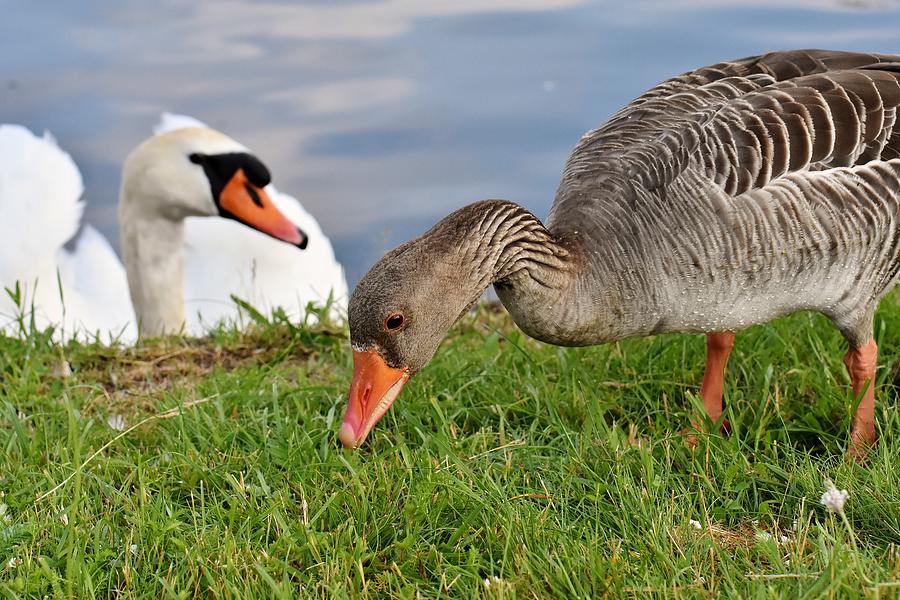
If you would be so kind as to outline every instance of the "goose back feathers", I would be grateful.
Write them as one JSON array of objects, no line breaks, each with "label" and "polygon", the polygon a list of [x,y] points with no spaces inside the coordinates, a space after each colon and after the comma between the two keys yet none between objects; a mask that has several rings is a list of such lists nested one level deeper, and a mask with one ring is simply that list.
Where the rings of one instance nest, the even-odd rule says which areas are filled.
[{"label": "goose back feathers", "polygon": [[[900,97],[900,57],[820,51],[797,51],[767,55],[704,68],[658,85],[614,116],[606,125],[583,136],[568,161],[547,225],[554,235],[576,237],[589,256],[582,274],[596,293],[573,300],[593,302],[600,290],[614,284],[631,303],[634,313],[620,332],[621,337],[671,331],[712,331],[743,328],[800,309],[816,309],[832,317],[848,339],[862,343],[871,337],[871,313],[898,273],[897,236],[900,133],[893,130]],[[628,281],[616,281],[629,272]]]}]

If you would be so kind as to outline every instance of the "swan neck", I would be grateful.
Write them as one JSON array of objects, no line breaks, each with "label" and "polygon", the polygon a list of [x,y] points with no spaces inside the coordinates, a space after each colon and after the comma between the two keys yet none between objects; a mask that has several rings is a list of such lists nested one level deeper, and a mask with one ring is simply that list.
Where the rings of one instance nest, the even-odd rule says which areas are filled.
[{"label": "swan neck", "polygon": [[183,220],[174,221],[160,216],[129,215],[126,210],[120,215],[122,248],[131,298],[138,321],[141,336],[156,336],[182,332],[185,325],[185,314],[183,296],[183,257],[184,225]]}]

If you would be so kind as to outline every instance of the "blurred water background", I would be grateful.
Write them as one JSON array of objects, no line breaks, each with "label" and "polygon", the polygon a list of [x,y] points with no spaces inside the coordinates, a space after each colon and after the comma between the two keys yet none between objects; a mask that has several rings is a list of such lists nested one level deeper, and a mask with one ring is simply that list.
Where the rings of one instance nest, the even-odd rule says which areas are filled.
[{"label": "blurred water background", "polygon": [[307,2],[232,0],[179,1],[97,0],[28,2],[0,0],[0,122],[22,123],[36,132],[50,130],[83,170],[87,218],[118,246],[116,211],[120,164],[129,150],[149,134],[161,111],[181,112],[202,119],[248,145],[272,168],[277,186],[299,198],[328,232],[352,285],[384,251],[420,233],[451,210],[484,197],[518,201],[541,217],[547,214],[566,157],[582,133],[600,124],[622,105],[658,81],[697,66],[777,49],[815,47],[900,53],[900,0],[634,0],[628,1],[538,0],[320,0]]}]

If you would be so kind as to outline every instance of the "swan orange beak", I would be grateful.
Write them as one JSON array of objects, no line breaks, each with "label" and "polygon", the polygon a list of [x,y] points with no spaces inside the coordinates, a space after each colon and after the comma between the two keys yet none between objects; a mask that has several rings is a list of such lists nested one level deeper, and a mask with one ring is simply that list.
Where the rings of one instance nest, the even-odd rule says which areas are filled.
[{"label": "swan orange beak", "polygon": [[356,448],[360,446],[379,419],[383,416],[394,401],[410,377],[408,370],[389,367],[384,360],[374,349],[360,351],[354,350],[354,372],[349,394],[349,400],[339,435],[342,444],[347,448]]},{"label": "swan orange beak", "polygon": [[291,244],[303,249],[307,246],[308,240],[307,236],[277,208],[264,190],[250,183],[243,169],[238,169],[222,190],[218,200],[220,210],[223,216],[233,219],[274,238]]}]

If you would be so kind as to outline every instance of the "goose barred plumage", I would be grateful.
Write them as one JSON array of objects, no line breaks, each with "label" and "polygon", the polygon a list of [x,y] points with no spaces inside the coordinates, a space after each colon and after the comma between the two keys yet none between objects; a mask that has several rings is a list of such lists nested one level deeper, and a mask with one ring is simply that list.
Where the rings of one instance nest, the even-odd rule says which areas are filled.
[{"label": "goose barred plumage", "polygon": [[[900,93],[900,56],[813,50],[773,53],[709,66],[675,77],[649,90],[613,116],[606,124],[582,136],[567,163],[545,227],[524,208],[505,201],[484,201],[459,209],[420,237],[387,254],[362,279],[353,294],[349,310],[351,337],[358,358],[341,440],[356,447],[399,392],[403,382],[428,362],[448,328],[491,282],[518,325],[534,338],[561,345],[596,344],[628,337],[678,331],[708,333],[708,361],[700,394],[713,421],[721,415],[722,378],[736,330],[806,308],[829,316],[851,345],[846,358],[856,395],[864,392],[851,435],[850,455],[860,459],[875,440],[873,381],[876,351],[871,321],[879,299],[895,284],[900,263],[900,129],[895,129]],[[403,325],[389,328],[385,316],[399,314]]]}]

